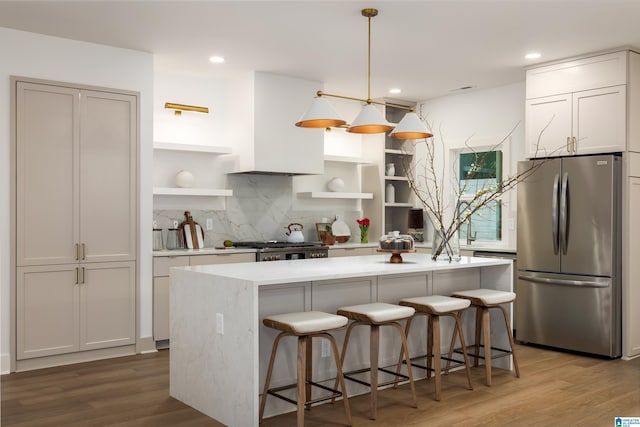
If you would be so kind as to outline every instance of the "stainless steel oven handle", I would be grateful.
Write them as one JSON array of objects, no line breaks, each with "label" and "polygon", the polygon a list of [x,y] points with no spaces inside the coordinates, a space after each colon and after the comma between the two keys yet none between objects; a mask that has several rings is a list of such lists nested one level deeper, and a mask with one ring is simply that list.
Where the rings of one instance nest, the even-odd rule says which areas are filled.
[{"label": "stainless steel oven handle", "polygon": [[558,196],[559,178],[559,174],[555,174],[554,181],[552,197],[552,234],[553,242],[554,254],[558,254],[559,247],[558,236]]},{"label": "stainless steel oven handle", "polygon": [[607,288],[610,285],[606,282],[602,282],[583,280],[556,279],[541,277],[531,276],[527,275],[518,275],[518,278],[527,281],[535,283],[550,284],[570,286],[585,287]]}]

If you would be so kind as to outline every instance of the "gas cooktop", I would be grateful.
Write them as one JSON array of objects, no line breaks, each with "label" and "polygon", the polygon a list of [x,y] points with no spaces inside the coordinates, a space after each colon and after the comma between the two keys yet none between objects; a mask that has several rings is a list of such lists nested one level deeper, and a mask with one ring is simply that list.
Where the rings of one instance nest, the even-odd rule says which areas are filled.
[{"label": "gas cooktop", "polygon": [[234,242],[234,246],[239,247],[252,248],[256,249],[275,248],[283,248],[306,247],[318,247],[323,245],[319,242],[300,242],[296,243],[283,241],[277,241],[256,241]]}]

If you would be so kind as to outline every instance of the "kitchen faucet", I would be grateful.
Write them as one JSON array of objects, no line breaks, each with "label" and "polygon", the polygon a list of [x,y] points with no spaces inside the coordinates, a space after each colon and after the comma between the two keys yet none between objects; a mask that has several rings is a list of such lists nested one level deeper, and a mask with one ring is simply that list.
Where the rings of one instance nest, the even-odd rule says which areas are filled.
[{"label": "kitchen faucet", "polygon": [[[476,238],[477,232],[471,232],[472,221],[471,220],[471,215],[469,215],[466,221],[467,223],[466,241],[467,245],[471,245],[472,242],[476,240]],[[470,202],[466,201],[460,201],[458,205],[458,212],[460,212],[460,208],[465,204],[468,209],[470,205]]]}]

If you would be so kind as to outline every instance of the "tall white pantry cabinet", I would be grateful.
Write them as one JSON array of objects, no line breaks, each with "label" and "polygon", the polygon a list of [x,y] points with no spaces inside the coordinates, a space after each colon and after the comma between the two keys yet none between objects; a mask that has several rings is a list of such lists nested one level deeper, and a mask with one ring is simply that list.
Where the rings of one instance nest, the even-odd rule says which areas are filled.
[{"label": "tall white pantry cabinet", "polygon": [[623,49],[606,53],[589,55],[538,67],[527,70],[525,137],[528,158],[562,156],[601,153],[622,153],[623,161],[622,263],[622,356],[628,358],[640,355],[640,265],[637,260],[640,255],[640,223],[637,218],[640,206],[640,54],[631,50]]},{"label": "tall white pantry cabinet", "polygon": [[91,351],[104,351],[96,357],[105,357],[104,349],[119,347],[133,353],[136,337],[136,306],[138,94],[82,87],[58,83],[14,79],[15,101],[15,252],[15,336],[14,351],[17,369],[74,361],[60,356],[84,354],[79,360],[91,359]]}]

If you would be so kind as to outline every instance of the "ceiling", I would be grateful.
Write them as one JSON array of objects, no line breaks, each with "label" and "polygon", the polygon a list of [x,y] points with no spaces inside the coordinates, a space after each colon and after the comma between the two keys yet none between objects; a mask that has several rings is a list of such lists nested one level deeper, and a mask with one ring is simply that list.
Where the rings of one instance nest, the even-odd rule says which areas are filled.
[{"label": "ceiling", "polygon": [[[367,20],[359,12],[366,7],[376,7],[380,12],[372,21],[371,98],[389,96],[388,88],[399,87],[403,92],[395,98],[417,101],[449,94],[463,86],[484,89],[524,80],[524,68],[536,62],[544,62],[624,46],[640,47],[640,1],[601,0],[593,1],[571,0],[536,1],[529,0],[353,1],[309,0],[287,1],[57,1],[0,1],[0,26],[154,53],[156,70],[202,74],[221,79],[240,70],[257,70],[322,81],[330,91],[344,95],[367,98]],[[525,60],[524,54],[538,50],[543,56],[536,61]],[[223,55],[225,64],[210,64],[207,59],[212,55]]]}]

